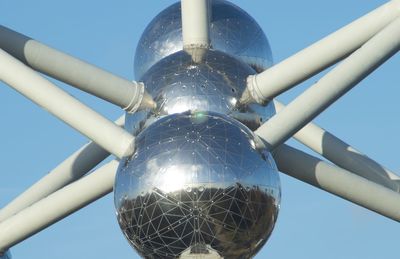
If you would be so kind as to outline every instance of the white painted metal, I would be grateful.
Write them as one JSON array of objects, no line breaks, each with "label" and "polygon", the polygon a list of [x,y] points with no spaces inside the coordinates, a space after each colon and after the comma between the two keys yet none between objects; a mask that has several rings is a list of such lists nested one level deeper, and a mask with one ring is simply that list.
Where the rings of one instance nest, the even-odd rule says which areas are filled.
[{"label": "white painted metal", "polygon": [[119,106],[129,112],[134,112],[139,109],[144,108],[154,108],[155,104],[151,97],[145,91],[142,83],[132,82],[114,75],[104,70],[47,46],[26,36],[11,30],[3,26],[0,26],[0,47],[18,59],[36,70],[80,89]]},{"label": "white painted metal", "polygon": [[183,43],[185,49],[196,48],[207,48],[210,46],[209,29],[209,0],[181,0],[182,19],[182,23]]},{"label": "white painted metal", "polygon": [[112,191],[116,172],[118,166],[118,162],[114,160],[85,177],[69,185],[45,198],[6,220],[0,223],[0,251],[3,251],[37,233],[47,227],[62,219]]},{"label": "white painted metal", "polygon": [[74,128],[111,153],[120,158],[127,156],[133,153],[133,147],[134,137],[124,130],[94,111],[63,91],[18,60],[13,57],[6,52],[0,49],[0,79],[13,88]]},{"label": "white painted metal", "polygon": [[271,150],[284,142],[311,121],[319,114],[363,79],[371,73],[400,49],[400,17],[386,27],[354,53],[317,82],[294,100],[283,110],[274,116],[260,127],[256,132],[259,135],[265,140]]},{"label": "white painted metal", "polygon": [[242,103],[255,102],[262,103],[276,96],[316,74],[347,56],[357,49],[396,18],[400,16],[400,0],[394,0],[389,2],[341,29],[286,59],[260,74],[248,77],[248,87],[241,99]]},{"label": "white painted metal", "polygon": [[347,200],[399,222],[400,222],[400,194],[378,184],[374,183],[343,169],[330,164],[318,159],[303,152],[285,145],[280,145],[274,152],[274,158],[280,171],[293,177]]},{"label": "white painted metal", "polygon": [[[111,154],[92,142],[90,142],[74,153],[60,164],[53,170],[29,188],[0,210],[0,222],[1,222],[42,199],[60,189],[70,183],[75,181],[83,176],[91,170],[107,157]],[[123,126],[124,120],[124,115],[115,122],[118,126]]]},{"label": "white painted metal", "polygon": [[[348,144],[344,142],[332,134],[313,123],[309,123],[296,133],[293,137],[297,140],[311,149],[342,168],[365,178],[371,181],[389,188],[394,191],[399,192],[400,188],[399,182],[393,180],[400,180],[400,177],[391,171],[357,150]],[[286,106],[274,99],[275,106],[278,113],[283,110]]]},{"label": "white painted metal", "polygon": [[191,252],[191,248],[189,248],[183,252],[179,258],[180,259],[225,259],[219,255],[218,252],[214,251],[211,247],[208,247],[208,249],[207,254],[192,254]]}]

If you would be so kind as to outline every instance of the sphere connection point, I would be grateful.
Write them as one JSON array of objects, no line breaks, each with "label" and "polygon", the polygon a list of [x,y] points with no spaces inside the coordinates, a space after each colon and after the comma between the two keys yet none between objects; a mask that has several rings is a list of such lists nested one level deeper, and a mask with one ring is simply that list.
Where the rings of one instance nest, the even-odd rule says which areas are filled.
[{"label": "sphere connection point", "polygon": [[139,42],[135,57],[135,74],[137,79],[144,83],[147,92],[156,104],[155,108],[144,109],[132,114],[126,113],[125,128],[136,137],[134,155],[121,160],[114,187],[114,198],[118,221],[124,235],[141,256],[148,258],[252,258],[266,242],[274,227],[280,206],[280,180],[275,163],[262,141],[251,132],[275,114],[275,108],[271,102],[265,105],[241,103],[240,100],[247,86],[247,78],[272,65],[271,51],[267,38],[253,18],[240,8],[224,0],[212,0],[210,32],[211,48],[183,48],[180,3],[176,3],[163,11],[148,25]]},{"label": "sphere connection point", "polygon": [[271,233],[278,215],[280,200],[280,184],[276,165],[267,150],[260,149],[256,142],[260,141],[247,127],[228,116],[212,112],[186,112],[166,116],[153,123],[137,136],[135,153],[132,157],[121,160],[116,179],[114,191],[118,221],[125,236],[133,247],[145,258],[179,258],[186,250],[193,254],[215,253],[224,258],[250,258],[262,248]]},{"label": "sphere connection point", "polygon": [[[266,35],[256,21],[247,13],[239,7],[225,0],[213,0],[211,7],[210,39],[212,48],[224,52],[237,58],[250,65],[259,73],[272,65],[272,58],[271,49]],[[165,9],[152,20],[143,33],[137,47],[134,62],[135,78],[140,81],[145,72],[159,61],[164,58],[183,49],[181,17],[181,7],[179,2]]]},{"label": "sphere connection point", "polygon": [[[125,128],[135,136],[155,119],[148,118],[161,116],[188,111],[212,111],[231,116],[239,120],[251,129],[255,130],[264,122],[275,114],[275,109],[272,103],[262,106],[257,104],[243,105],[239,103],[239,99],[246,88],[246,81],[247,77],[255,72],[249,65],[225,53],[215,50],[203,50],[203,57],[201,62],[194,62],[190,53],[183,51],[179,51],[161,60],[153,66],[143,75],[142,80],[146,87],[147,92],[150,94],[157,104],[156,110],[145,110],[131,114],[127,114]],[[248,120],[250,114],[259,116],[253,120]],[[247,118],[242,120],[239,118]]]}]

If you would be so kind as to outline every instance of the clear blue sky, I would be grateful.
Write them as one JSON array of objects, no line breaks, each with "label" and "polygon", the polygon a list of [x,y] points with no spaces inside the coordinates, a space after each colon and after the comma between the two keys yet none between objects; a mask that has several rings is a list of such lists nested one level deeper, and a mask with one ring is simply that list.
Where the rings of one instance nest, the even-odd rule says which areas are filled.
[{"label": "clear blue sky", "polygon": [[[32,37],[61,50],[67,52],[127,78],[133,79],[133,55],[138,40],[146,24],[161,10],[174,2],[169,0],[129,1],[98,1],[2,0],[0,4],[0,23]],[[398,258],[400,224],[378,215],[286,176],[282,174],[282,205],[276,228],[269,241],[256,258],[294,258],[357,259]],[[15,92],[0,83],[0,165],[0,207],[6,203],[53,168],[66,157],[86,142],[85,138]],[[394,171],[400,172],[400,162],[398,148],[400,144],[399,102],[400,90],[400,59],[398,55],[316,119],[319,124]],[[323,1],[312,0],[296,1],[235,0],[234,2],[253,15],[265,31],[271,43],[275,62],[280,61],[324,36],[385,2],[381,0]],[[36,258],[45,259],[139,258],[123,238],[115,219],[112,194],[97,202],[13,248],[14,259]],[[96,110],[111,119],[117,118],[121,112],[111,105],[56,82]],[[279,99],[288,102],[317,79],[313,78]]]}]

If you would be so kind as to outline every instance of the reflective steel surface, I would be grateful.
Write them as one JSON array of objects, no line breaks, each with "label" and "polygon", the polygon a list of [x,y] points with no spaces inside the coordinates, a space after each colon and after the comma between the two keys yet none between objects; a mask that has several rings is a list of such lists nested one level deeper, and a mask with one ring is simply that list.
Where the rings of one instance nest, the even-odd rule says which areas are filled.
[{"label": "reflective steel surface", "polygon": [[[264,70],[272,65],[272,56],[269,43],[263,31],[256,21],[247,13],[237,6],[227,1],[221,0],[213,0],[212,4],[210,34],[211,44],[214,49],[219,50],[234,56],[250,65],[259,72]],[[152,66],[163,58],[168,56],[183,49],[181,21],[181,10],[179,1],[163,11],[156,16],[147,27],[142,35],[137,47],[134,61],[135,79],[140,80],[144,73]]]},{"label": "reflective steel surface", "polygon": [[280,200],[280,184],[275,163],[261,142],[252,132],[276,113],[272,103],[262,106],[255,104],[243,106],[238,101],[246,87],[247,77],[272,65],[272,57],[268,41],[258,24],[242,9],[224,0],[213,0],[212,4],[211,23],[211,49],[197,49],[183,50],[180,3],[176,3],[163,11],[150,23],[143,34],[136,50],[135,63],[135,78],[144,82],[147,91],[157,103],[157,109],[140,111],[126,116],[125,128],[136,137],[136,150],[133,156],[121,160],[115,183],[114,198],[119,225],[130,243],[144,258],[178,258],[205,255],[226,258],[252,258],[266,242],[273,229],[278,215]]},{"label": "reflective steel surface", "polygon": [[212,112],[186,112],[166,116],[156,121],[142,131],[136,138],[136,151],[132,157],[121,160],[116,179],[114,192],[118,221],[123,232],[130,243],[144,258],[178,258],[185,251],[194,254],[204,254],[215,251],[224,258],[250,258],[264,245],[272,231],[278,214],[280,199],[280,183],[275,164],[269,153],[260,147],[259,139],[244,125],[225,115]]},{"label": "reflective steel surface", "polygon": [[133,114],[127,114],[125,128],[136,136],[151,120],[150,117],[156,118],[160,116],[182,112],[190,110],[195,111],[211,111],[226,114],[239,120],[253,130],[259,127],[264,122],[275,114],[275,109],[272,103],[264,107],[256,104],[252,104],[248,106],[241,106],[238,101],[246,87],[246,78],[255,72],[250,66],[239,60],[222,52],[214,50],[199,50],[199,52],[192,54],[182,51],[173,54],[163,59],[153,66],[142,78],[148,92],[157,103],[158,107],[156,111],[143,111]]}]

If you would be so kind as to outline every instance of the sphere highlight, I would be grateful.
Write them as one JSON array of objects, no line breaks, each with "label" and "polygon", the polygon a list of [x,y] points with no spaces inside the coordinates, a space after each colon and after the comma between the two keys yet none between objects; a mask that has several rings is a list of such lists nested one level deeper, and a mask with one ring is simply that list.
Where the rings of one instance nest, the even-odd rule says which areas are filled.
[{"label": "sphere highlight", "polygon": [[125,128],[130,132],[136,135],[145,127],[157,117],[177,113],[189,111],[210,111],[228,115],[240,121],[253,130],[257,129],[260,125],[275,114],[275,109],[272,103],[267,104],[265,107],[257,104],[253,104],[246,106],[241,105],[238,101],[246,87],[246,78],[256,72],[245,63],[231,56],[219,51],[202,49],[197,55],[201,58],[194,60],[193,53],[189,53],[185,51],[180,51],[169,56],[163,59],[153,66],[142,78],[148,92],[157,103],[157,111],[143,111],[132,114],[127,114]]},{"label": "sphere highlight", "polygon": [[120,164],[115,184],[115,204],[120,227],[131,245],[145,258],[178,258],[185,252],[191,254],[204,254],[213,252],[224,258],[251,258],[264,245],[272,231],[278,214],[280,201],[280,186],[278,173],[271,155],[265,150],[257,137],[244,125],[224,115],[210,112],[187,112],[167,116],[156,121],[137,136],[135,154],[130,158],[123,159]]},{"label": "sphere highlight", "polygon": [[[267,38],[263,31],[256,21],[247,13],[239,7],[227,1],[221,0],[213,0],[211,8],[210,41],[213,49],[219,50],[235,57],[252,66],[257,72],[261,72],[271,66],[273,62],[272,59],[271,49]],[[141,80],[141,78],[147,70],[159,61],[164,58],[183,49],[181,17],[181,12],[180,1],[163,10],[152,20],[143,33],[137,47],[134,62],[135,76],[137,80]]]}]

